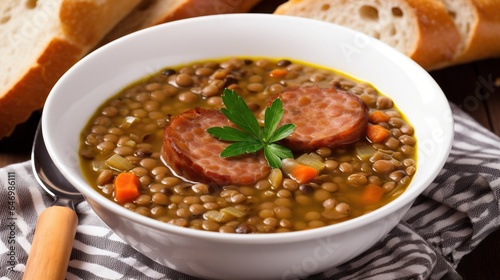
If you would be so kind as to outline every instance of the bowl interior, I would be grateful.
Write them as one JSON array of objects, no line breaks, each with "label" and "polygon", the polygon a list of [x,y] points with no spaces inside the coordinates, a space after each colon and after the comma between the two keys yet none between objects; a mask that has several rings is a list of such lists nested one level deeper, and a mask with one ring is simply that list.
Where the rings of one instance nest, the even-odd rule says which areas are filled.
[{"label": "bowl interior", "polygon": [[70,69],[58,82],[48,97],[42,119],[43,131],[49,153],[58,167],[72,184],[87,197],[119,214],[154,227],[182,232],[187,234],[206,235],[214,234],[207,232],[197,232],[160,223],[151,219],[146,220],[111,202],[89,187],[80,170],[78,152],[81,130],[99,105],[131,83],[167,67],[206,59],[239,56],[288,58],[334,69],[372,84],[384,94],[392,98],[414,127],[418,143],[418,168],[409,188],[402,196],[383,208],[353,220],[325,228],[313,230],[309,235],[330,230],[344,231],[373,219],[381,218],[409,203],[429,185],[441,169],[449,152],[453,135],[453,127],[451,111],[444,94],[428,73],[402,54],[375,39],[343,27],[314,20],[285,16],[254,14],[235,14],[210,16],[178,21],[158,26],[132,34],[109,44],[93,52]]}]

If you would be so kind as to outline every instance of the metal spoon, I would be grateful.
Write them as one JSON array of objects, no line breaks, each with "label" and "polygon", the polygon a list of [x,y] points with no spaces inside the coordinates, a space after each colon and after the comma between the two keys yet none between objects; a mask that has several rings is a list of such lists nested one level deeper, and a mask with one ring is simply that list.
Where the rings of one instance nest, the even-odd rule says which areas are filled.
[{"label": "metal spoon", "polygon": [[83,200],[83,196],[68,182],[55,166],[48,153],[45,145],[42,133],[41,121],[37,128],[33,145],[32,154],[32,167],[35,177],[38,182],[49,194],[55,198],[53,205],[42,212],[38,219],[33,240],[23,278],[24,280],[37,279],[63,279],[65,278],[71,252],[78,222],[78,218],[74,210],[74,206]]}]

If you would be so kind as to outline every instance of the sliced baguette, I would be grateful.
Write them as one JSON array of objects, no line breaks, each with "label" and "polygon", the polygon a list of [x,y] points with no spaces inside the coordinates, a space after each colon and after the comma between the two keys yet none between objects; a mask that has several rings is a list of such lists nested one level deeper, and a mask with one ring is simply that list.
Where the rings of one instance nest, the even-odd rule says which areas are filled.
[{"label": "sliced baguette", "polygon": [[500,0],[441,0],[444,4],[459,30],[462,40],[457,53],[455,57],[448,65],[458,64],[487,58],[500,56]]},{"label": "sliced baguette", "polygon": [[438,0],[359,0],[355,1],[337,0],[291,0],[279,6],[274,13],[279,14],[312,18],[334,23],[352,28],[379,39],[394,47],[414,60],[424,68],[429,70],[437,67],[452,60],[455,55],[460,42],[460,35],[453,21],[445,8],[443,3]]},{"label": "sliced baguette", "polygon": [[171,21],[193,17],[207,15],[233,13],[247,12],[261,0],[169,0],[143,0],[143,2],[139,5],[108,34],[106,36],[101,43],[101,45],[138,30]]},{"label": "sliced baguette", "polygon": [[24,122],[33,112],[43,107],[46,98],[50,90],[62,74],[94,47],[109,30],[138,4],[140,0],[47,0],[43,1],[27,0],[0,1],[0,37],[4,38],[0,43],[0,56],[2,60],[0,64],[0,127],[0,139],[11,134],[17,124]]},{"label": "sliced baguette", "polygon": [[30,0],[15,0],[0,2],[0,35],[8,40],[0,41],[0,55],[3,59],[0,65],[3,75],[0,79],[0,139],[10,135],[17,124],[24,122],[34,111],[42,108],[46,98],[52,87],[65,71],[92,50],[110,41],[137,30],[165,22],[202,15],[244,12],[248,11],[261,0],[218,0],[214,1],[200,0],[49,0],[42,1]]}]

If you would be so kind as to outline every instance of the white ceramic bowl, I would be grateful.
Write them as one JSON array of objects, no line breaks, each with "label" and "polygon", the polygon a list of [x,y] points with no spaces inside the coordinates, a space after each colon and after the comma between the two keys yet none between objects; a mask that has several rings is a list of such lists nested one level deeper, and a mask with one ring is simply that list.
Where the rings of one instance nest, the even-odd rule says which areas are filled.
[{"label": "white ceramic bowl", "polygon": [[[346,262],[366,250],[392,229],[407,211],[417,196],[431,183],[443,166],[450,150],[453,135],[451,111],[443,92],[429,75],[410,59],[384,44],[355,31],[319,21],[284,16],[255,14],[236,14],[203,17],[173,22],[138,32],[111,43],[90,54],[69,70],[58,82],[48,97],[42,119],[43,131],[49,154],[66,177],[85,197],[99,217],[125,241],[140,252],[159,263],[184,273],[200,277],[222,279],[289,279],[319,272]],[[392,98],[414,126],[418,143],[418,169],[407,191],[390,204],[363,216],[339,224],[311,230],[287,233],[250,235],[227,234],[182,228],[143,217],[108,200],[90,187],[81,172],[78,157],[79,138],[81,130],[99,105],[130,83],[166,67],[212,58],[221,58],[230,56],[254,56],[294,59],[336,69],[370,83]]]}]

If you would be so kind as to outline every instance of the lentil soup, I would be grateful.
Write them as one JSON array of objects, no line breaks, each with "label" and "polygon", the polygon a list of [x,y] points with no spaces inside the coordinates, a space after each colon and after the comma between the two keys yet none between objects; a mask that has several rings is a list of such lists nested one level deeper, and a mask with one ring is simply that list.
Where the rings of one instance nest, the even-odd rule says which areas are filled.
[{"label": "lentil soup", "polygon": [[[388,203],[404,192],[416,170],[416,142],[413,129],[391,99],[380,93],[372,86],[332,70],[286,59],[254,58],[230,58],[198,62],[165,69],[127,87],[101,106],[82,131],[80,151],[81,165],[87,180],[101,194],[130,210],[160,221],[190,228],[228,233],[271,233],[304,230],[338,223],[365,214]],[[252,184],[217,185],[191,181],[178,176],[161,159],[165,128],[170,125],[172,118],[196,107],[211,109],[224,108],[221,95],[225,88],[231,89],[241,96],[260,121],[264,119],[264,110],[272,98],[288,89],[297,87],[333,88],[356,96],[367,108],[368,123],[358,141],[333,147],[323,146],[310,151],[294,151],[294,159],[288,159],[291,163],[315,168],[318,174],[305,182],[298,180],[285,168],[271,169],[265,177]],[[135,192],[119,196],[115,186],[118,181],[137,186]],[[125,173],[132,174],[131,178],[117,178]]]}]

